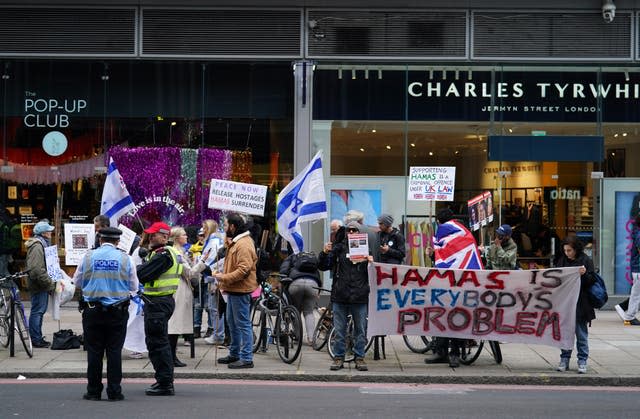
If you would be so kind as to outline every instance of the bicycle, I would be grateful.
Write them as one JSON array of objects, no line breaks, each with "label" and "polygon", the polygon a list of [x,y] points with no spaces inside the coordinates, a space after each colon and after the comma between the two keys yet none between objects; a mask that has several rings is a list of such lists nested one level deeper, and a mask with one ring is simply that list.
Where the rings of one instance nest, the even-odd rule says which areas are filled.
[{"label": "bicycle", "polygon": [[[325,308],[317,322],[312,336],[312,348],[317,351],[320,351],[326,344],[333,325],[333,315],[331,305],[331,303],[329,303],[328,307]],[[329,292],[331,291],[323,288],[317,287],[319,291]]]},{"label": "bicycle", "polygon": [[15,280],[26,275],[26,272],[19,272],[0,279],[0,291],[1,295],[0,302],[0,344],[4,347],[10,346],[10,356],[14,357],[14,331],[17,333],[29,358],[33,357],[33,347],[29,332],[27,320]]},{"label": "bicycle", "polygon": [[433,349],[433,339],[427,336],[413,335],[402,335],[405,344],[413,353],[423,354]]},{"label": "bicycle", "polygon": [[[478,359],[485,345],[485,340],[476,341],[472,339],[464,339],[464,342],[461,348],[460,362],[465,365],[470,365]],[[501,364],[503,359],[499,341],[486,341],[489,345],[489,349],[493,358],[497,364]]]},{"label": "bicycle", "polygon": [[[354,327],[354,323],[351,315],[349,315],[347,321],[347,332],[345,336],[345,351],[344,362],[351,362],[355,360],[355,354],[353,351],[354,342],[353,335]],[[335,358],[334,346],[336,337],[336,331],[332,324],[332,326],[327,341],[328,342],[327,347],[329,354],[332,359],[336,359]],[[364,351],[366,354],[371,347],[374,341],[374,337],[371,337],[365,345]]]},{"label": "bicycle", "polygon": [[[282,295],[276,294],[270,284],[266,283],[262,285],[261,296],[254,302],[251,314],[252,328],[254,341],[253,348],[254,353],[261,349],[261,353],[267,351],[267,344],[274,343],[280,358],[286,363],[293,363],[299,356],[302,345],[302,321],[298,310],[290,304],[287,294],[288,285],[293,281],[288,278],[281,278]],[[270,276],[282,276],[277,273]]]}]

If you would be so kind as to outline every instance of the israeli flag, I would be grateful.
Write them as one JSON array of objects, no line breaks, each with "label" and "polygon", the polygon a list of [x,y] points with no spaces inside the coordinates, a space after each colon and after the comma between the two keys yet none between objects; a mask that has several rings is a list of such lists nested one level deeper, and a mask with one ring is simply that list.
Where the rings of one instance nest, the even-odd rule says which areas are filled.
[{"label": "israeli flag", "polygon": [[102,195],[101,206],[100,213],[109,217],[111,226],[117,226],[120,217],[135,208],[133,201],[127,190],[126,186],[112,158],[110,158],[109,165]]},{"label": "israeli flag", "polygon": [[305,250],[299,223],[318,219],[327,218],[327,208],[322,167],[322,150],[319,150],[308,165],[280,192],[277,203],[276,216],[279,234],[290,243],[295,254]]}]

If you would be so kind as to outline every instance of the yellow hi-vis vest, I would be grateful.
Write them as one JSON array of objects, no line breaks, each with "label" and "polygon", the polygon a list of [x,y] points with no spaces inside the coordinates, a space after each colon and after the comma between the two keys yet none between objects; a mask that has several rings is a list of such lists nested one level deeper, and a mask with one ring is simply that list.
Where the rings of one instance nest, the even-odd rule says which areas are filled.
[{"label": "yellow hi-vis vest", "polygon": [[[167,271],[163,273],[156,279],[148,283],[144,287],[144,294],[151,296],[160,296],[171,295],[175,293],[178,287],[182,272],[182,265],[178,261],[178,255],[175,249],[170,246],[163,247],[170,253],[173,262],[171,267]],[[157,254],[154,250],[149,257],[149,261]]]}]

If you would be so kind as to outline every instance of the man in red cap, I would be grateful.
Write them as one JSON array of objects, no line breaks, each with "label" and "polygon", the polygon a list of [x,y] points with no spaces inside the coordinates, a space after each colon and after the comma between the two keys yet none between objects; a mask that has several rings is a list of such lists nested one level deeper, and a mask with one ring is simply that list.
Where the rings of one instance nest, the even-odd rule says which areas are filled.
[{"label": "man in red cap", "polygon": [[170,231],[170,227],[162,222],[155,222],[143,232],[149,234],[150,252],[146,259],[144,264],[139,266],[137,271],[139,279],[144,285],[144,291],[142,297],[144,301],[144,323],[146,339],[146,344],[155,373],[156,383],[145,390],[146,394],[152,396],[167,396],[174,395],[174,367],[173,356],[168,335],[168,322],[175,308],[173,296],[179,284],[182,266],[178,261],[178,255],[172,246],[166,246]]}]

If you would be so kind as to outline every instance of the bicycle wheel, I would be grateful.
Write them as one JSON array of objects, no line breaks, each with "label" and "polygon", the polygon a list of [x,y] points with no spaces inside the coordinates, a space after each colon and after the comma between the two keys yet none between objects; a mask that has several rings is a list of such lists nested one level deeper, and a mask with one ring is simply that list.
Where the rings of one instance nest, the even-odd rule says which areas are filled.
[{"label": "bicycle wheel", "polygon": [[278,353],[283,362],[290,364],[296,360],[300,352],[302,344],[302,322],[298,310],[292,306],[286,306],[282,311],[282,315],[278,318],[276,326],[277,336],[274,336]]},{"label": "bicycle wheel", "polygon": [[327,342],[332,326],[331,311],[330,309],[326,309],[319,319],[314,330],[312,340],[312,348],[317,351],[320,351],[324,347]]},{"label": "bicycle wheel", "polygon": [[9,337],[10,327],[9,318],[2,314],[0,314],[0,344],[1,346],[6,348],[9,344]]},{"label": "bicycle wheel", "polygon": [[492,353],[493,357],[497,364],[501,364],[501,363],[503,359],[499,341],[489,341],[489,346]]},{"label": "bicycle wheel", "polygon": [[470,365],[477,360],[483,348],[484,341],[477,341],[470,339],[463,339],[464,343],[462,344],[461,351],[460,362],[465,365]]},{"label": "bicycle wheel", "polygon": [[[349,320],[347,328],[347,332],[345,336],[345,347],[344,362],[351,362],[355,360],[355,355],[353,351],[353,322]],[[335,359],[335,353],[334,348],[336,337],[336,330],[333,326],[329,335],[327,347],[329,354],[332,359]],[[365,348],[365,353],[372,344],[373,339],[371,339],[367,342],[367,346]]]},{"label": "bicycle wheel", "polygon": [[24,311],[22,304],[18,302],[15,308],[15,326],[23,346],[29,357],[33,357],[33,351],[32,342],[30,336]]},{"label": "bicycle wheel", "polygon": [[257,300],[253,305],[251,315],[252,328],[253,340],[252,350],[255,354],[260,347],[261,344],[264,337],[264,330],[266,322],[266,319],[264,311],[261,308]]},{"label": "bicycle wheel", "polygon": [[431,349],[431,342],[429,337],[425,336],[407,335],[403,335],[403,339],[405,344],[412,352],[420,354],[424,354]]}]

